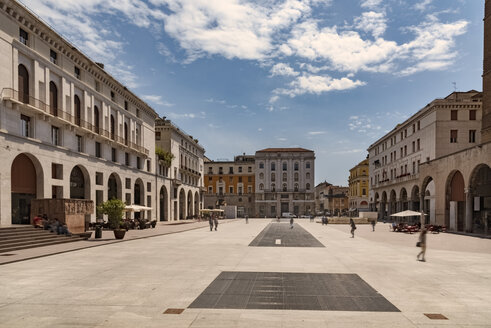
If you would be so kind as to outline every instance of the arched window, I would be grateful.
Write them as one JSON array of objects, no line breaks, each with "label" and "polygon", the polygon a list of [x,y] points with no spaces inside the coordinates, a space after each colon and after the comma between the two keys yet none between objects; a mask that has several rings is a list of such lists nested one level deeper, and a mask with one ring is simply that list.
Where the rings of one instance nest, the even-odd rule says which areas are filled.
[{"label": "arched window", "polygon": [[262,169],[264,168],[264,163],[262,162],[259,163],[259,168]]},{"label": "arched window", "polygon": [[282,165],[282,170],[285,171],[287,170],[287,162],[283,162]]},{"label": "arched window", "polygon": [[310,179],[310,174],[308,171],[306,174],[306,179]]},{"label": "arched window", "polygon": [[294,175],[294,181],[299,181],[299,177],[298,172],[295,172]]},{"label": "arched window", "polygon": [[275,185],[273,182],[271,185],[271,191],[274,192],[275,192]]},{"label": "arched window", "polygon": [[310,190],[310,185],[308,182],[306,185],[306,190]]},{"label": "arched window", "polygon": [[271,181],[275,181],[275,173],[271,173]]},{"label": "arched window", "polygon": [[260,173],[259,176],[260,179],[264,179],[264,174],[262,173]]},{"label": "arched window", "polygon": [[271,165],[271,171],[275,171],[275,162],[272,162]]},{"label": "arched window", "polygon": [[299,191],[299,186],[296,182],[294,186],[294,191],[297,192]]},{"label": "arched window", "polygon": [[306,162],[306,168],[309,169],[310,167],[310,162]]},{"label": "arched window", "polygon": [[263,190],[264,189],[264,185],[262,184],[263,183],[259,184],[259,190]]},{"label": "arched window", "polygon": [[282,176],[282,181],[285,182],[287,181],[287,173],[283,173]]},{"label": "arched window", "polygon": [[124,124],[124,141],[125,145],[128,145],[128,126],[126,122]]},{"label": "arched window", "polygon": [[287,184],[283,184],[283,189],[282,187],[283,192],[286,192],[287,190]]},{"label": "arched window", "polygon": [[19,65],[18,66],[18,88],[19,100],[23,102],[28,104],[29,102],[29,75],[27,70],[25,66],[21,64]]},{"label": "arched window", "polygon": [[94,123],[95,133],[101,133],[99,132],[100,124],[100,118],[99,110],[97,106],[94,106]]},{"label": "arched window", "polygon": [[50,113],[55,116],[58,116],[58,94],[56,84],[52,81],[50,81],[49,85],[49,89],[50,99],[49,97],[50,105]]},{"label": "arched window", "polygon": [[74,99],[75,119],[75,124],[79,126],[81,125],[81,105],[79,97],[76,94]]},{"label": "arched window", "polygon": [[299,164],[300,163],[296,162],[294,164],[294,170],[297,171],[299,170]]},{"label": "arched window", "polygon": [[115,120],[113,115],[111,113],[110,122],[110,131],[111,139],[114,140],[115,140]]}]

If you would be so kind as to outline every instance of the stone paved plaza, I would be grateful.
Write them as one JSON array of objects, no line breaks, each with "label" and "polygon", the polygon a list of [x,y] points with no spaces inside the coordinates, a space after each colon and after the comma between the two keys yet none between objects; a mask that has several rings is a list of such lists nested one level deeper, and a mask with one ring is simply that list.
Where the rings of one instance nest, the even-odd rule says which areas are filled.
[{"label": "stone paved plaza", "polygon": [[[218,232],[210,232],[207,227],[171,234],[104,245],[0,266],[0,327],[262,327],[491,327],[491,240],[451,234],[428,235],[427,263],[416,261],[418,235],[389,232],[389,224],[378,224],[374,233],[368,225],[359,225],[354,238],[350,238],[348,225],[323,225],[296,219],[296,223],[326,247],[252,247],[248,245],[270,224],[288,224],[250,218],[248,225],[243,220],[219,225]],[[209,287],[216,280],[234,279],[241,276],[249,283],[249,293],[271,293],[273,288],[280,288],[283,295],[298,296],[308,293],[309,284],[290,285],[290,280],[324,279],[326,284],[317,283],[318,294],[336,296],[362,291],[350,305],[363,300],[363,291],[391,305],[381,310],[367,305],[341,312],[336,304],[319,303],[321,310],[303,310],[274,309],[264,300],[265,309],[250,308],[251,299],[241,308],[204,308],[196,301],[203,292],[220,286]],[[444,315],[449,320],[431,320],[424,313]],[[233,295],[242,298],[244,285],[238,285]],[[163,314],[168,309],[184,309],[180,314]],[[275,284],[264,283],[265,278],[276,279]],[[241,299],[230,296],[230,304]],[[225,288],[218,293],[228,294]],[[275,229],[286,234],[285,229]],[[337,278],[341,283],[333,284]]]}]

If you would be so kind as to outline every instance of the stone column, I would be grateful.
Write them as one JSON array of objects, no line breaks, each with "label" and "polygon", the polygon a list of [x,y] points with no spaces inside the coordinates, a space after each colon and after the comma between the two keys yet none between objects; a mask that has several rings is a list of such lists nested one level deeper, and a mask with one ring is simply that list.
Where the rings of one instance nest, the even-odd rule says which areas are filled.
[{"label": "stone column", "polygon": [[472,212],[473,206],[473,195],[472,190],[471,188],[467,188],[464,190],[466,199],[465,217],[465,221],[464,230],[467,232],[472,232],[473,228],[472,222],[472,218],[473,210]]}]

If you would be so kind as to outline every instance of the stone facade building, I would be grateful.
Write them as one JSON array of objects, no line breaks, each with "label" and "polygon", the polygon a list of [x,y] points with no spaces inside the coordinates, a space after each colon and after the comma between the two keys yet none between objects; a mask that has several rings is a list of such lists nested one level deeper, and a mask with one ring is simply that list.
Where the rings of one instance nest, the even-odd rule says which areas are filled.
[{"label": "stone facade building", "polygon": [[351,169],[350,168],[349,185],[349,209],[352,213],[354,215],[361,211],[367,211],[369,208],[369,162],[367,158]]},{"label": "stone facade building", "polygon": [[301,148],[269,148],[257,151],[255,155],[256,177],[255,186],[256,184],[256,215],[260,217],[266,216],[271,217],[279,216],[283,213],[288,212],[298,215],[307,215],[314,214],[314,175],[315,155],[313,151]]},{"label": "stone facade building", "polygon": [[197,216],[203,204],[203,196],[204,185],[203,181],[204,155],[205,149],[199,144],[198,140],[185,132],[169,120],[162,118],[158,118],[155,123],[155,139],[156,146],[166,152],[171,153],[174,157],[171,163],[168,167],[157,161],[157,174],[167,182],[160,187],[159,194],[159,208],[158,217],[160,221],[168,221],[181,220]]},{"label": "stone facade building", "polygon": [[394,213],[408,209],[418,211],[423,201],[428,223],[436,223],[436,215],[435,200],[436,192],[434,182],[430,181],[423,189],[419,181],[421,177],[420,168],[423,163],[427,163],[437,158],[448,155],[479,144],[482,140],[480,131],[482,110],[482,93],[473,90],[466,92],[454,92],[443,99],[436,99],[374,143],[368,148],[369,156],[370,190],[370,204],[372,211],[378,211],[380,219],[387,218]]},{"label": "stone facade building", "polygon": [[[154,110],[105,71],[102,64],[96,64],[16,1],[2,1],[0,5],[0,89],[1,93],[0,112],[0,156],[2,163],[0,170],[0,225],[6,225],[29,222],[31,200],[46,198],[84,199],[93,200],[95,205],[114,197],[122,199],[129,203],[156,208],[155,150],[154,123],[157,116]],[[150,218],[155,217],[155,209],[143,214]],[[95,220],[95,214],[91,214],[90,220]]]},{"label": "stone facade building", "polygon": [[349,187],[341,186],[335,186],[325,181],[319,184],[315,188],[315,204],[316,214],[319,215],[325,214],[328,215],[348,215],[349,207]]},{"label": "stone facade building", "polygon": [[255,159],[254,155],[244,155],[235,156],[233,161],[205,161],[205,182],[204,207],[212,209],[224,205],[228,205],[237,206],[237,217],[243,217],[247,215],[251,217],[255,215]]}]

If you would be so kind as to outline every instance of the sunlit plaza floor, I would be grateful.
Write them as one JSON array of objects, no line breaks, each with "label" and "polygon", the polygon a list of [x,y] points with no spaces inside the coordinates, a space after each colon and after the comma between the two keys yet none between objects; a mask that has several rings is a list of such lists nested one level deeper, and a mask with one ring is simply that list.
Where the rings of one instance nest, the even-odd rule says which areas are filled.
[{"label": "sunlit plaza floor", "polygon": [[[349,227],[345,225],[322,225],[305,219],[294,221],[325,247],[280,247],[282,237],[271,239],[276,245],[257,247],[248,245],[270,224],[288,225],[288,223],[273,223],[266,219],[250,219],[247,225],[244,220],[219,225],[218,231],[210,232],[208,227],[171,234],[105,245],[0,266],[0,327],[294,327],[431,327],[444,325],[448,327],[491,327],[491,240],[444,233],[428,235],[427,263],[416,261],[418,235],[389,232],[389,224],[378,223],[373,233],[370,225],[358,225],[354,238],[350,238]],[[340,311],[328,306],[317,310],[260,309],[254,308],[200,308],[198,303],[189,307],[222,274],[235,276],[234,272],[276,273],[273,277],[289,277],[291,273],[333,274],[325,277],[337,277],[341,274],[356,275],[395,307],[398,311]],[[442,314],[447,320],[431,319],[424,314]],[[168,309],[183,309],[181,314],[163,314]],[[286,234],[285,229],[271,229]],[[281,288],[289,288],[286,282]]]}]

